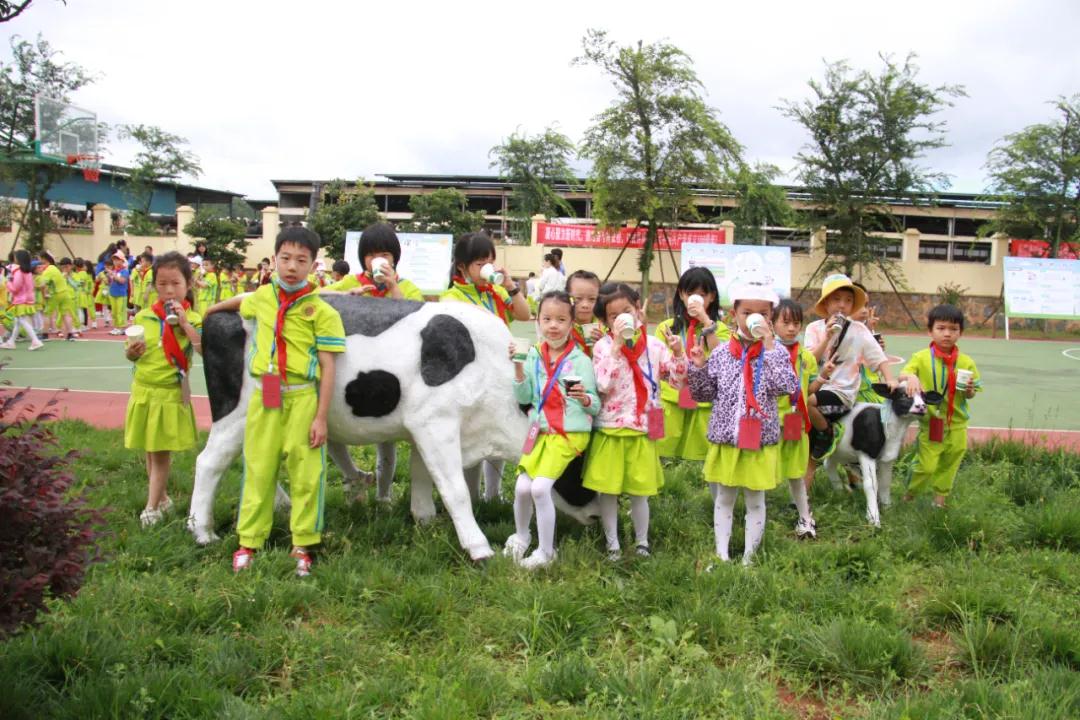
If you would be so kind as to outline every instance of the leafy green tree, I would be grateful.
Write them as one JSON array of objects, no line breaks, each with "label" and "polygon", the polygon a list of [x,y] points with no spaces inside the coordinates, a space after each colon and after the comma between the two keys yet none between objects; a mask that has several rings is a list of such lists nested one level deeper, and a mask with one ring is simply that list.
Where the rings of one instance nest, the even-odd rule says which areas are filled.
[{"label": "leafy green tree", "polygon": [[191,237],[203,239],[207,246],[207,255],[210,259],[230,267],[236,264],[243,264],[246,257],[246,251],[250,243],[246,238],[246,227],[244,222],[219,217],[214,213],[203,209],[196,215],[195,219],[184,228],[184,232]]},{"label": "leafy green tree", "polygon": [[634,220],[645,227],[646,238],[639,259],[643,294],[648,295],[649,275],[660,227],[699,218],[693,199],[695,188],[720,186],[730,174],[730,169],[738,163],[741,147],[701,97],[703,88],[690,59],[680,48],[664,43],[617,46],[603,31],[589,30],[583,40],[584,54],[573,63],[598,67],[613,84],[617,96],[610,106],[595,117],[581,144],[581,156],[593,163],[588,185],[593,194],[593,213],[604,226],[615,227]]},{"label": "leafy green tree", "polygon": [[484,216],[483,211],[470,211],[466,209],[467,198],[464,193],[454,188],[441,188],[430,193],[413,195],[408,203],[414,216],[411,221],[402,225],[402,229],[413,232],[434,233],[449,233],[455,236],[480,230],[483,226]]},{"label": "leafy green tree", "polygon": [[[46,195],[55,183],[70,176],[73,170],[67,166],[33,161],[32,150],[35,138],[34,115],[34,97],[41,94],[67,103],[70,94],[93,82],[94,78],[78,64],[64,62],[50,44],[39,35],[34,42],[15,36],[10,39],[12,61],[0,64],[0,178],[7,182],[24,183],[27,189],[27,205],[22,221],[24,246],[33,252],[42,249],[46,233],[53,229],[47,210]],[[105,127],[99,125],[99,139],[103,136]]]},{"label": "leafy green tree", "polygon": [[1005,136],[989,154],[987,166],[990,172],[991,188],[1005,203],[995,218],[983,228],[983,232],[1001,232],[1012,237],[1044,240],[1050,244],[1050,257],[1057,257],[1061,242],[1080,242],[1080,113],[1080,94],[1070,98],[1060,97],[1053,104],[1060,117],[1054,121],[1029,126],[1018,132]]},{"label": "leafy green tree", "polygon": [[372,189],[364,184],[363,180],[358,180],[350,187],[346,180],[337,179],[324,185],[318,207],[309,220],[309,225],[320,237],[327,254],[334,258],[343,258],[346,231],[360,231],[381,219]]},{"label": "leafy green tree", "polygon": [[876,75],[866,70],[855,72],[845,62],[827,63],[823,80],[810,79],[811,97],[798,101],[784,100],[780,111],[804,127],[811,139],[796,157],[799,180],[810,194],[810,203],[815,206],[814,224],[827,226],[826,258],[818,272],[841,270],[851,276],[856,268],[876,268],[891,278],[896,272],[884,249],[894,241],[877,233],[901,231],[899,220],[888,211],[887,199],[905,199],[916,203],[916,197],[947,186],[947,176],[924,168],[918,163],[929,151],[945,146],[945,123],[933,117],[965,93],[961,85],[930,86],[919,81],[915,55],[908,55],[901,65],[882,55],[883,69]]},{"label": "leafy green tree", "polygon": [[721,217],[713,218],[713,221],[730,220],[735,224],[735,242],[739,244],[762,244],[765,227],[792,227],[797,221],[784,189],[773,182],[780,174],[780,168],[770,164],[759,163],[753,166],[745,165],[740,166],[731,184],[731,190],[737,202],[736,207]]},{"label": "leafy green tree", "polygon": [[531,218],[538,213],[550,217],[574,215],[572,207],[555,189],[556,183],[571,186],[578,184],[569,163],[575,152],[573,142],[565,135],[549,127],[543,133],[535,136],[515,132],[490,151],[491,167],[497,168],[502,178],[513,184],[508,215],[511,222],[511,233],[519,237],[529,237],[531,233]]},{"label": "leafy green tree", "polygon": [[149,234],[146,230],[156,230],[157,225],[149,218],[156,185],[165,182],[177,183],[181,176],[197,177],[202,173],[198,158],[184,147],[187,143],[186,139],[155,126],[137,124],[120,126],[119,138],[135,140],[140,147],[127,180],[127,191],[131,213],[128,229],[136,234]]}]

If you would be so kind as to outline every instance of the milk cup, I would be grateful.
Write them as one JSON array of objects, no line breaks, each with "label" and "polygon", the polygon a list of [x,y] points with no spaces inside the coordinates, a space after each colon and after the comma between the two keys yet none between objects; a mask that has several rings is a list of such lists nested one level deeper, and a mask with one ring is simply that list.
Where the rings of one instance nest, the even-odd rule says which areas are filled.
[{"label": "milk cup", "polygon": [[591,345],[595,342],[592,337],[593,331],[599,328],[599,323],[586,323],[582,325],[582,333],[587,344]]},{"label": "milk cup", "polygon": [[514,349],[513,356],[513,360],[516,362],[523,362],[527,357],[529,350],[532,345],[532,341],[528,339],[514,337],[512,340]]},{"label": "milk cup", "polygon": [[973,371],[962,369],[956,369],[956,389],[966,391],[970,386],[973,379]]},{"label": "milk cup", "polygon": [[390,263],[386,258],[376,257],[371,261],[371,270],[373,278],[380,279],[387,275],[390,268]]},{"label": "milk cup", "polygon": [[488,263],[481,267],[481,274],[484,280],[490,284],[495,285],[500,285],[503,283],[504,277],[502,273],[498,272],[492,263]]},{"label": "milk cup", "polygon": [[753,338],[758,339],[764,337],[767,331],[767,324],[764,316],[758,313],[753,313],[747,317],[746,322],[747,330]]},{"label": "milk cup", "polygon": [[144,328],[140,325],[136,324],[125,329],[125,334],[129,345],[144,340],[145,333]]},{"label": "milk cup", "polygon": [[704,308],[704,298],[698,294],[691,294],[687,299],[687,309],[688,311],[696,309],[697,307]]},{"label": "milk cup", "polygon": [[566,390],[569,391],[576,385],[580,385],[582,381],[580,376],[572,375],[566,375],[562,377],[562,382]]},{"label": "milk cup", "polygon": [[636,332],[635,319],[631,313],[622,313],[616,317],[616,322],[622,325],[620,335],[623,341],[629,343],[633,338]]}]

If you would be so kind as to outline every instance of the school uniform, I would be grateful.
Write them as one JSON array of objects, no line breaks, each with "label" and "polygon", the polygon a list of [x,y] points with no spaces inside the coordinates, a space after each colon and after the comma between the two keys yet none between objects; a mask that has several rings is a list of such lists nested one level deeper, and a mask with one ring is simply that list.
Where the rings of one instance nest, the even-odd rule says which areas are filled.
[{"label": "school uniform", "polygon": [[76,308],[88,311],[87,321],[94,319],[93,280],[92,276],[86,270],[72,272],[72,278],[76,284]]},{"label": "school uniform", "polygon": [[[318,383],[321,376],[318,351],[341,353],[345,350],[344,328],[339,314],[317,295],[312,287],[306,294],[288,296],[273,282],[244,297],[239,309],[242,317],[257,321],[246,363],[249,374],[261,383],[265,374],[281,377],[281,407],[265,408],[262,387],[258,386],[248,403],[244,442],[244,480],[237,528],[241,546],[255,549],[261,548],[271,531],[274,499],[278,469],[283,456],[288,471],[292,501],[290,523],[294,546],[306,546],[320,542],[325,498],[326,447],[309,448],[309,432],[318,408]],[[284,311],[280,332],[275,332],[282,307]]]},{"label": "school uniform", "polygon": [[[947,495],[951,492],[957,472],[967,449],[967,428],[970,416],[967,394],[955,387],[955,375],[942,353],[934,346],[914,353],[902,373],[917,376],[924,390],[934,390],[945,398],[939,406],[928,406],[928,413],[921,419],[916,445],[916,455],[909,484],[909,492],[916,494],[931,491],[939,495]],[[956,349],[955,369],[972,371],[972,384],[976,392],[982,391],[980,375],[972,358]],[[936,427],[942,428],[939,439]]]},{"label": "school uniform", "polygon": [[57,316],[61,318],[66,314],[75,319],[75,295],[73,289],[57,266],[51,264],[42,271],[41,278],[42,284],[48,295],[45,305],[45,316]]},{"label": "school uniform", "polygon": [[[373,288],[370,294],[371,297],[389,297],[387,287],[378,285],[365,273],[344,275],[342,279],[328,285],[321,289],[325,291],[347,292],[353,289],[368,286]],[[402,293],[404,299],[424,302],[423,292],[411,281],[399,278],[397,284]]]},{"label": "school uniform", "polygon": [[203,273],[202,281],[207,285],[197,289],[197,294],[198,306],[203,313],[209,307],[218,302],[219,284],[219,278],[217,272]]},{"label": "school uniform", "polygon": [[237,295],[239,293],[233,287],[234,283],[229,273],[223,271],[218,274],[220,292],[219,290],[219,301],[225,301]]},{"label": "school uniform", "polygon": [[108,284],[108,300],[114,328],[121,328],[127,324],[128,282],[130,275],[128,269],[113,270],[114,281]]},{"label": "school uniform", "polygon": [[132,304],[138,307],[143,308],[152,306],[157,299],[157,295],[154,289],[154,281],[152,268],[148,268],[144,271],[137,268],[132,272],[131,279],[132,292],[131,296]]},{"label": "school uniform", "polygon": [[455,278],[453,286],[440,296],[440,302],[466,302],[485,309],[494,314],[509,326],[512,320],[510,309],[512,300],[507,290],[502,285],[477,285]]},{"label": "school uniform", "polygon": [[36,290],[35,277],[30,273],[25,273],[16,265],[7,286],[10,298],[10,312],[14,318],[34,315],[36,311],[35,302],[35,294]]},{"label": "school uniform", "polygon": [[[777,411],[782,433],[779,450],[779,480],[785,480],[803,477],[807,469],[809,460],[809,431],[811,427],[806,402],[809,384],[816,378],[818,367],[816,359],[810,351],[796,343],[785,348],[798,380],[798,391],[792,395],[780,395],[777,399]],[[784,428],[789,426],[794,434],[796,421],[801,430],[798,439],[784,439]],[[788,415],[796,415],[796,420],[786,420]]]}]

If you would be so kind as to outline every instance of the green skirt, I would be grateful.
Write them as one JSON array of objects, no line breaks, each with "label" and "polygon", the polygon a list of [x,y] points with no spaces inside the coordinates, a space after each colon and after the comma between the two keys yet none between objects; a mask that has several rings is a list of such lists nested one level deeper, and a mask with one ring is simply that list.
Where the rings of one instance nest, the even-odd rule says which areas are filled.
[{"label": "green skirt", "polygon": [[664,412],[665,424],[665,437],[656,443],[660,457],[679,458],[690,460],[705,460],[710,444],[707,437],[708,424],[712,411],[711,407],[688,409],[680,408],[677,402],[661,400]]},{"label": "green skirt", "polygon": [[542,477],[558,479],[573,460],[584,453],[589,444],[590,432],[570,432],[564,437],[554,433],[540,434],[531,452],[520,459],[519,470],[528,474],[531,478]]},{"label": "green skirt", "polygon": [[711,445],[704,466],[704,477],[707,482],[720,484],[731,487],[740,487],[752,490],[771,490],[779,485],[778,473],[779,465],[779,445],[766,445],[757,451],[743,451],[732,445]]},{"label": "green skirt", "polygon": [[18,317],[30,316],[34,315],[36,311],[36,306],[29,304],[20,304],[16,305],[12,305],[10,309],[13,316]]},{"label": "green skirt", "polygon": [[124,444],[126,448],[143,450],[148,452],[189,450],[195,446],[196,438],[195,416],[192,405],[183,403],[181,386],[155,387],[133,382],[126,413]]},{"label": "green skirt", "polygon": [[805,474],[808,466],[809,456],[809,433],[803,432],[799,441],[786,441],[782,440],[779,444],[779,480],[784,481],[796,478],[802,478]]},{"label": "green skirt", "polygon": [[584,487],[601,493],[617,495],[623,493],[640,496],[655,496],[664,483],[664,477],[655,441],[650,440],[645,433],[624,429],[601,429],[593,434],[582,483]]}]

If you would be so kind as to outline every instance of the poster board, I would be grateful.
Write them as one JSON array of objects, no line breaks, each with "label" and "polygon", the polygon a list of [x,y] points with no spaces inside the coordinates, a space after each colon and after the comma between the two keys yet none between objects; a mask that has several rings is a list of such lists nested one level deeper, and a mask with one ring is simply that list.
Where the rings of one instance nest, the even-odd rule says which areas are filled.
[{"label": "poster board", "polygon": [[782,298],[791,296],[791,249],[787,247],[691,243],[682,243],[680,274],[694,267],[706,267],[713,273],[720,293],[720,302],[723,307],[730,307],[728,288],[737,282],[750,281],[767,283]]},{"label": "poster board", "polygon": [[1004,296],[1006,317],[1054,319],[1080,319],[1080,260],[1066,259],[1049,259],[1025,257],[1004,257]]},{"label": "poster board", "polygon": [[[412,233],[398,233],[397,237],[401,245],[401,257],[397,267],[398,275],[413,282],[426,295],[439,295],[448,288],[452,254],[452,234]],[[363,271],[359,256],[359,247],[360,231],[346,231],[344,258],[349,264],[351,272],[355,274]]]}]

